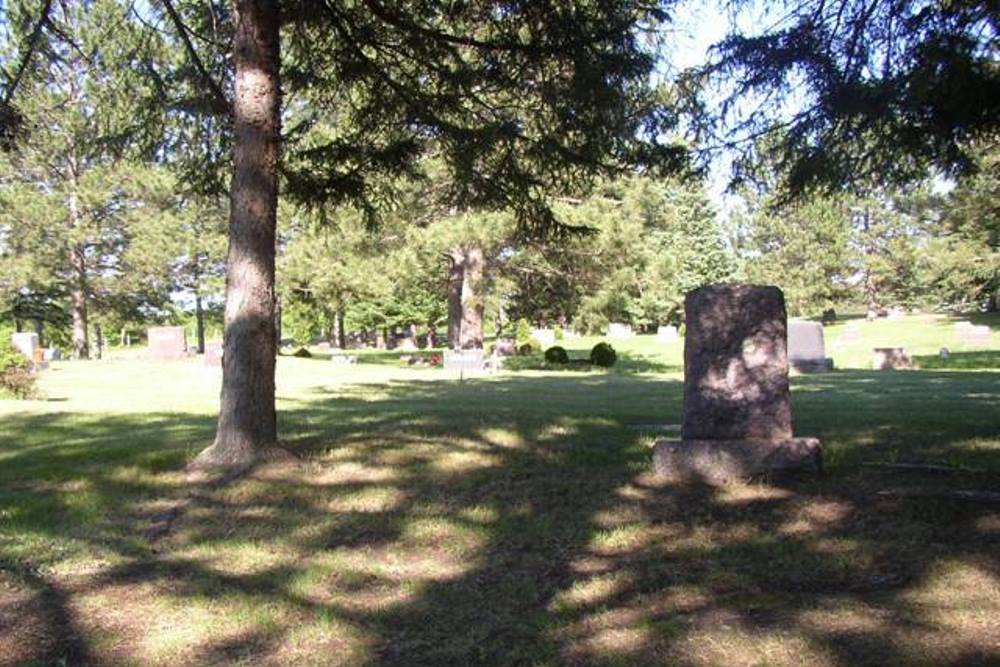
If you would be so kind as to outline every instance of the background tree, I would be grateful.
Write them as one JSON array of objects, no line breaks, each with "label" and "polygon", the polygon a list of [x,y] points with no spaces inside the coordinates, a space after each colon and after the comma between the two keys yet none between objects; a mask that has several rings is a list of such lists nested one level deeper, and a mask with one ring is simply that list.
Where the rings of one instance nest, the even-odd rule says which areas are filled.
[{"label": "background tree", "polygon": [[[929,166],[949,175],[974,169],[970,140],[995,133],[1000,122],[1000,71],[996,66],[997,15],[995,6],[985,2],[948,2],[928,4],[917,0],[839,0],[751,5],[732,3],[737,20],[733,32],[713,50],[711,62],[688,73],[684,88],[696,92],[694,105],[705,147],[711,153],[720,148],[735,149],[734,176],[737,181],[754,178],[757,164],[775,162],[790,195],[797,196],[814,186],[837,189],[847,183],[885,183],[924,179]],[[763,144],[756,139],[781,129],[780,141]]]},{"label": "background tree", "polygon": [[17,3],[12,8],[8,47],[19,54],[32,53],[33,57],[19,59],[20,114],[24,131],[9,159],[5,219],[19,238],[16,253],[34,256],[28,282],[41,283],[39,272],[47,272],[68,294],[73,327],[72,341],[74,357],[87,358],[90,353],[88,321],[90,303],[116,268],[124,242],[123,213],[128,207],[129,174],[116,165],[129,146],[126,139],[144,119],[143,111],[133,109],[123,91],[140,92],[145,81],[134,73],[141,60],[143,42],[114,1],[104,0],[83,3],[67,0],[45,8],[46,31],[39,32],[33,14]]}]

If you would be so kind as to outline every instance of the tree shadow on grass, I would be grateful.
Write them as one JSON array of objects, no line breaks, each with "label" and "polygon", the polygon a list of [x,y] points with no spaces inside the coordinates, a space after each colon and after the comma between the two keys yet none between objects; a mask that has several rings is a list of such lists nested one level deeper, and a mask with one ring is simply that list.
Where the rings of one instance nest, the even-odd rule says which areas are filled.
[{"label": "tree shadow on grass", "polygon": [[[666,485],[648,476],[648,440],[625,425],[680,419],[680,382],[630,376],[596,375],[584,377],[515,377],[342,386],[281,412],[282,432],[303,461],[265,466],[194,504],[165,541],[149,547],[138,536],[156,500],[179,494],[164,460],[179,466],[188,438],[210,439],[211,419],[186,415],[124,416],[83,421],[68,415],[41,422],[18,417],[0,450],[4,471],[0,508],[31,519],[14,524],[20,534],[106,554],[108,565],[62,584],[71,599],[54,602],[74,621],[91,664],[120,662],[396,665],[491,665],[966,664],[1000,659],[997,630],[988,623],[1000,570],[996,561],[1000,521],[995,509],[962,501],[877,495],[899,480],[842,466],[829,480],[717,490]],[[853,456],[869,455],[888,431],[921,449],[934,406],[952,394],[985,395],[996,389],[985,374],[848,374],[796,379],[796,414],[799,433],[819,436]],[[997,432],[997,417],[981,399],[946,404],[952,413],[940,448]],[[148,648],[174,624],[186,645],[160,653]],[[116,605],[140,620],[123,626],[97,612]],[[14,543],[1,542],[6,557],[22,563],[31,556]],[[76,483],[87,497],[83,510],[65,489]],[[118,633],[114,651],[99,642],[108,632]],[[50,518],[29,512],[34,502],[47,506]],[[118,449],[131,433],[131,450]],[[141,621],[155,613],[159,626]]]}]

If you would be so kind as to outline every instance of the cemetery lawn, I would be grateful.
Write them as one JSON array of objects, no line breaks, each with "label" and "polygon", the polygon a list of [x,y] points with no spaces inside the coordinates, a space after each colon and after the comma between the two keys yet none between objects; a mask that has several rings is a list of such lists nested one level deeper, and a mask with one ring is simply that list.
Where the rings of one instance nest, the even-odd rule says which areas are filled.
[{"label": "cemetery lawn", "polygon": [[[182,468],[213,436],[219,377],[197,359],[153,364],[132,353],[98,363],[57,362],[42,378],[43,401],[0,401],[0,666],[37,665],[563,665],[1000,665],[1000,336],[995,318],[992,344],[978,349],[953,339],[952,321],[925,316],[859,324],[863,341],[838,344],[845,323],[827,329],[827,349],[840,371],[792,379],[796,433],[822,438],[829,470],[823,479],[711,489],[665,485],[648,474],[654,438],[677,436],[681,404],[681,344],[662,345],[651,336],[613,342],[623,358],[616,372],[526,371],[460,381],[439,370],[402,368],[383,352],[378,364],[340,365],[324,359],[280,358],[278,385],[280,431],[297,460],[262,465],[243,477],[213,486],[192,486]],[[906,345],[925,369],[882,374],[863,369],[872,345]],[[584,356],[595,338],[563,341],[573,356]],[[913,470],[899,464],[933,464],[950,470]],[[953,352],[946,361],[936,356],[943,345]]]}]

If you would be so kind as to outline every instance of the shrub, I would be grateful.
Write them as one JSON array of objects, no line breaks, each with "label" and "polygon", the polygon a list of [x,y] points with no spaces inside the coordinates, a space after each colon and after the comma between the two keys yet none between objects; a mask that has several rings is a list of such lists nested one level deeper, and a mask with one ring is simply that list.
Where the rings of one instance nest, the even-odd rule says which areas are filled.
[{"label": "shrub", "polygon": [[545,361],[548,363],[557,364],[565,364],[569,362],[569,357],[567,352],[562,346],[553,346],[546,350],[544,354]]},{"label": "shrub", "polygon": [[299,349],[294,352],[292,356],[300,358],[312,358],[313,355],[311,353],[308,349],[304,347],[300,347]]},{"label": "shrub", "polygon": [[553,333],[554,339],[560,341],[564,339],[565,333],[562,327],[556,326]]},{"label": "shrub", "polygon": [[0,332],[0,393],[8,393],[19,399],[29,398],[35,395],[35,385],[36,377],[32,370],[32,364],[13,344],[11,340],[12,330],[3,328]]},{"label": "shrub", "polygon": [[526,319],[522,318],[517,321],[515,334],[517,343],[519,346],[530,342],[533,330],[529,322]]},{"label": "shrub", "polygon": [[615,350],[611,345],[605,342],[601,342],[594,346],[591,351],[590,356],[591,363],[597,366],[608,368],[615,364],[617,357]]},{"label": "shrub", "polygon": [[517,353],[521,356],[527,356],[532,354],[537,351],[538,347],[534,345],[530,342],[526,342],[518,346]]}]

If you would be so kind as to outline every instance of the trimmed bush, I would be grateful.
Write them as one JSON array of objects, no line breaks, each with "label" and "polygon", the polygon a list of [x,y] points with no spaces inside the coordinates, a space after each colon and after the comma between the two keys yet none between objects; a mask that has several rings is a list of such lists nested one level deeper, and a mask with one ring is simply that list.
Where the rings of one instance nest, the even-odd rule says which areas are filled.
[{"label": "trimmed bush", "polygon": [[590,354],[590,360],[593,365],[608,368],[614,365],[617,359],[616,353],[613,347],[609,344],[605,342],[601,342],[593,347]]},{"label": "trimmed bush", "polygon": [[545,361],[548,363],[557,364],[565,364],[569,362],[569,357],[567,352],[562,346],[554,346],[547,349],[544,354]]},{"label": "trimmed bush", "polygon": [[12,330],[5,328],[0,331],[0,394],[9,394],[20,399],[32,398],[35,394],[35,387],[36,377],[32,369],[32,364],[13,344],[11,340]]},{"label": "trimmed bush", "polygon": [[311,353],[306,347],[301,347],[291,355],[298,358],[312,358],[313,355]]},{"label": "trimmed bush", "polygon": [[538,346],[534,345],[530,342],[526,342],[518,346],[517,350],[518,356],[527,356],[533,354],[538,350]]}]

